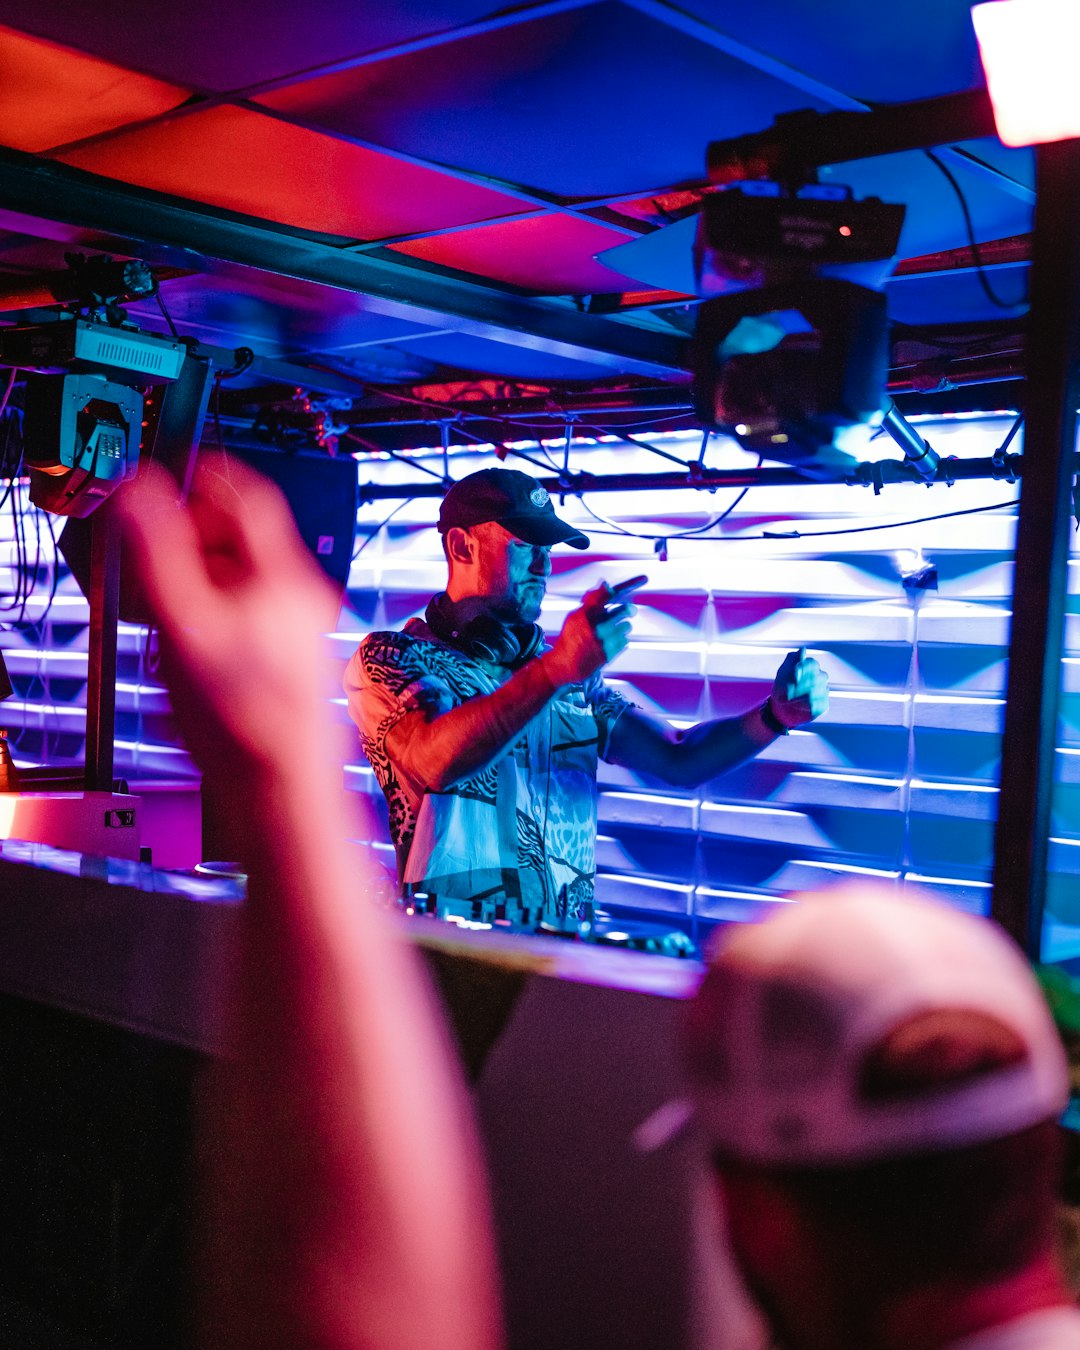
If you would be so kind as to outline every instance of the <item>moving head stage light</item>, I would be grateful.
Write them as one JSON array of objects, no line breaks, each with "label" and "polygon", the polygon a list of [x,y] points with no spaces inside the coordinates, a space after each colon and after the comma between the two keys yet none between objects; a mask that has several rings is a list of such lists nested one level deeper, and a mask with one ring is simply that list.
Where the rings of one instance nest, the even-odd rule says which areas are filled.
[{"label": "moving head stage light", "polygon": [[64,516],[85,517],[137,470],[142,432],[145,386],[172,382],[179,376],[185,357],[184,344],[133,329],[72,319],[61,319],[45,324],[0,333],[0,362],[36,372],[27,375],[23,421],[24,459],[31,481],[30,500],[40,508]]},{"label": "moving head stage light", "polygon": [[884,284],[897,248],[906,208],[872,199],[854,201],[847,189],[809,185],[793,195],[778,184],[754,182],[708,196],[699,225],[694,257],[700,292],[711,297],[700,306],[693,344],[695,410],[702,425],[734,436],[748,449],[799,467],[812,477],[816,467],[845,458],[836,444],[846,428],[873,421],[883,413],[888,362],[888,333]]}]

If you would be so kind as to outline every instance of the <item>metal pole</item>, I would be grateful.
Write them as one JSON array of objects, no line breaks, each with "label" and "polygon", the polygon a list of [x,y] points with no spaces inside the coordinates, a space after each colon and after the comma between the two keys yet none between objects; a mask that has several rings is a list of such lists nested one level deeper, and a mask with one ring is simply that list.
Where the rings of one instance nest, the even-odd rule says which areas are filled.
[{"label": "metal pole", "polygon": [[1031,278],[1024,470],[1016,544],[1013,613],[993,880],[992,914],[1035,958],[1039,957],[1046,879],[1065,606],[1071,482],[1074,473],[1080,337],[1080,140],[1041,146],[1037,152],[1037,197]]},{"label": "metal pole", "polygon": [[119,532],[107,509],[98,511],[92,519],[90,565],[90,613],[86,723],[86,753],[85,786],[88,791],[112,791],[114,775],[115,700],[121,549]]},{"label": "metal pole", "polygon": [[[586,472],[570,474],[567,478],[543,477],[537,479],[552,496],[608,492],[631,493],[694,489],[700,491],[757,487],[811,487],[828,483],[879,488],[896,483],[951,483],[970,480],[997,479],[1012,483],[1024,472],[1025,457],[1016,453],[999,456],[941,460],[932,478],[926,479],[910,461],[892,460],[861,463],[849,468],[837,467],[811,478],[795,468],[775,467],[718,470],[694,461],[685,472],[629,473],[594,476]],[[446,488],[436,474],[426,481],[398,483],[360,483],[360,502],[443,497]],[[418,462],[414,467],[418,470],[425,468]]]}]

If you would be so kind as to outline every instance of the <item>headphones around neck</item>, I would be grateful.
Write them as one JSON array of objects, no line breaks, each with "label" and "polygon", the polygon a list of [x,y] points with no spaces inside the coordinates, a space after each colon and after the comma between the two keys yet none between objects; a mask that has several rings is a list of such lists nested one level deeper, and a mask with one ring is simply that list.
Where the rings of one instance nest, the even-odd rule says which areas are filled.
[{"label": "headphones around neck", "polygon": [[425,612],[426,622],[439,639],[471,657],[516,670],[533,657],[543,645],[546,636],[538,624],[509,625],[491,616],[479,615],[459,627],[454,618],[454,605],[443,591],[432,598]]}]

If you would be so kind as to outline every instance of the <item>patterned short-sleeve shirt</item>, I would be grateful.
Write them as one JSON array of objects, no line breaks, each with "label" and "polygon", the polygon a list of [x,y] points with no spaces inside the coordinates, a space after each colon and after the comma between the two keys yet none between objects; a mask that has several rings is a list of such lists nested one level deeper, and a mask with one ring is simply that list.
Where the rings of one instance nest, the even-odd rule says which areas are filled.
[{"label": "patterned short-sleeve shirt", "polygon": [[404,715],[420,710],[428,719],[498,687],[497,671],[438,640],[424,621],[413,619],[402,632],[376,632],[364,639],[348,664],[344,682],[351,716],[358,726],[362,746],[386,798],[404,896],[426,894],[436,905],[530,927],[541,921],[569,930],[592,918],[595,868],[597,758],[606,755],[612,729],[629,702],[597,675],[586,683],[562,688],[504,755],[482,772],[441,793],[430,790],[388,752],[387,737]]}]

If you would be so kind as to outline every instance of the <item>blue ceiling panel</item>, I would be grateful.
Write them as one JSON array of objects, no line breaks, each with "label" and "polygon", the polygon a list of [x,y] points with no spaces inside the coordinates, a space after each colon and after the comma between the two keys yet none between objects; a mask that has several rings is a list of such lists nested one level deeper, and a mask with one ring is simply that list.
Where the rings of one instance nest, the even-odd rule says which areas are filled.
[{"label": "blue ceiling panel", "polygon": [[[908,152],[823,169],[823,181],[851,186],[857,198],[873,196],[907,205],[898,257],[910,258],[966,246],[969,242],[959,199],[941,170],[923,152]],[[969,145],[971,151],[1001,170],[999,174],[984,172],[951,155],[943,160],[956,180],[971,210],[978,243],[1023,234],[1031,229],[1033,208],[1025,190],[1032,170],[1029,151],[1006,151],[998,145],[980,141]],[[695,286],[691,251],[696,230],[696,217],[690,218],[600,254],[603,263],[643,283],[676,291],[693,293]],[[943,312],[941,321],[954,317]]]},{"label": "blue ceiling panel", "polygon": [[[822,181],[849,185],[857,197],[877,196],[886,201],[905,203],[907,210],[898,253],[903,259],[968,244],[962,209],[956,194],[941,171],[924,152],[909,152],[839,165],[822,170]],[[967,200],[979,242],[1025,233],[1031,228],[1033,206],[1026,193],[1014,196],[1012,179],[980,172],[952,157],[945,161]],[[1016,168],[1022,174],[1027,162],[1021,153]]]},{"label": "blue ceiling panel", "polygon": [[594,379],[605,373],[595,365],[557,357],[528,346],[528,337],[523,334],[520,343],[505,343],[461,333],[445,333],[398,344],[402,349],[446,366],[510,378],[530,380]]},{"label": "blue ceiling panel", "polygon": [[[284,357],[348,347],[351,357],[362,358],[358,348],[372,348],[429,331],[425,326],[367,311],[361,295],[284,278],[228,268],[220,275],[195,275],[164,281],[160,292],[179,331],[219,346],[248,345],[265,356]],[[164,321],[155,301],[147,300],[126,306],[132,318],[145,327],[160,330]]]},{"label": "blue ceiling panel", "polygon": [[758,130],[782,111],[829,105],[632,8],[609,0],[274,91],[264,101],[309,122],[431,160],[557,195],[588,198],[637,192],[704,176],[705,148],[711,138]]},{"label": "blue ceiling panel", "polygon": [[894,321],[907,324],[960,323],[1022,316],[1026,309],[1028,266],[1025,262],[988,268],[987,276],[995,295],[1005,303],[1018,302],[1013,308],[997,308],[986,296],[973,269],[960,269],[946,273],[893,277],[887,288],[889,314]]},{"label": "blue ceiling panel", "polygon": [[774,0],[734,3],[730,0],[679,0],[679,8],[752,48],[768,54],[852,97],[868,102],[900,102],[973,88],[983,82],[970,16],[970,0],[906,0],[901,4],[868,4],[863,0]]}]

